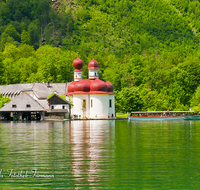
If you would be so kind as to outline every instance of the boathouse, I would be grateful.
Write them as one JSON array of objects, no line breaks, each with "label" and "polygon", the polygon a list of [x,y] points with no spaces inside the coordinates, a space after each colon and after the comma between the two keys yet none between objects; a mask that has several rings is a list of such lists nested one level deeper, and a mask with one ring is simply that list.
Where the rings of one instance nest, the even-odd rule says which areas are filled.
[{"label": "boathouse", "polygon": [[66,100],[62,98],[56,94],[55,94],[47,100],[48,104],[48,109],[46,109],[46,112],[51,116],[63,116],[63,118],[70,118],[71,110],[71,106],[74,106]]},{"label": "boathouse", "polygon": [[32,97],[27,93],[21,93],[20,95],[13,99],[3,107],[0,110],[1,115],[4,119],[9,120],[13,117],[13,120],[31,120],[31,117],[34,117],[34,119],[39,120],[42,118],[40,117],[44,117],[45,113],[46,110]]},{"label": "boathouse", "polygon": [[[10,102],[0,109],[0,114],[1,118],[8,120],[12,119],[21,120],[25,120],[36,119],[38,120],[46,118],[70,118],[71,114],[71,108],[72,104],[68,101],[60,97],[59,95],[64,95],[67,87],[70,83],[29,83],[25,84],[20,84],[0,85],[0,93],[5,96],[11,97],[11,102]],[[56,93],[52,97],[47,100],[47,98],[51,93]]]}]

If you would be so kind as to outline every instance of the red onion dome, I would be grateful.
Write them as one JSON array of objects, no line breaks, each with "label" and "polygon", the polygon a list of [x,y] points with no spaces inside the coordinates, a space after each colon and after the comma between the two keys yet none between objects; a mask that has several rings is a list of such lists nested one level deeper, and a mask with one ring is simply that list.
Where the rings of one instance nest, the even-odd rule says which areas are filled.
[{"label": "red onion dome", "polygon": [[93,58],[93,60],[89,62],[88,67],[88,69],[99,69],[99,65],[97,61]]},{"label": "red onion dome", "polygon": [[83,67],[83,62],[78,56],[73,62],[73,66],[74,68],[79,70],[80,69]]},{"label": "red onion dome", "polygon": [[106,82],[103,81],[99,79],[94,79],[96,80],[93,80],[90,86],[90,91],[100,91],[107,92],[107,87]]},{"label": "red onion dome", "polygon": [[68,87],[68,92],[74,92],[74,88],[76,83],[76,81],[72,82],[71,82]]},{"label": "red onion dome", "polygon": [[83,80],[79,81],[75,84],[74,91],[75,92],[79,91],[80,93],[80,91],[83,92],[89,92],[90,90],[90,80],[88,79],[81,79]]},{"label": "red onion dome", "polygon": [[106,81],[107,89],[108,87],[108,92],[113,92],[113,86],[110,82]]}]

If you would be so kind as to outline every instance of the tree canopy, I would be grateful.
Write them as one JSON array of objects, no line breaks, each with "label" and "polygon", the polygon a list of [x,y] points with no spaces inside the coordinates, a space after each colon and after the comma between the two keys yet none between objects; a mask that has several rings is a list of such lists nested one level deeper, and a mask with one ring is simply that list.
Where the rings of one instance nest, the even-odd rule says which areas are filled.
[{"label": "tree canopy", "polygon": [[110,81],[113,85],[116,95],[116,107],[117,111],[146,110],[179,110],[188,109],[199,105],[198,98],[198,94],[200,78],[200,33],[200,23],[199,18],[200,6],[200,2],[196,0],[185,0],[184,2],[180,0],[117,0],[113,1],[109,0],[87,0],[89,1],[77,0],[64,1],[36,0],[0,0],[0,84],[8,84],[32,82],[42,82],[46,81],[57,82],[69,82],[73,80],[73,71],[72,62],[76,57],[78,52],[84,64],[83,69],[83,77],[88,77],[87,65],[92,59],[93,53],[100,66],[100,78]]}]

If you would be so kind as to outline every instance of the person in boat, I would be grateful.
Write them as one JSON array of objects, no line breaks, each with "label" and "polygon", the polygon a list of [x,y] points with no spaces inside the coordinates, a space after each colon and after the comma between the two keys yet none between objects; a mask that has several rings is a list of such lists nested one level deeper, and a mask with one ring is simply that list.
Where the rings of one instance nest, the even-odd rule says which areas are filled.
[{"label": "person in boat", "polygon": [[163,116],[166,117],[167,117],[167,116],[166,112],[163,112]]}]

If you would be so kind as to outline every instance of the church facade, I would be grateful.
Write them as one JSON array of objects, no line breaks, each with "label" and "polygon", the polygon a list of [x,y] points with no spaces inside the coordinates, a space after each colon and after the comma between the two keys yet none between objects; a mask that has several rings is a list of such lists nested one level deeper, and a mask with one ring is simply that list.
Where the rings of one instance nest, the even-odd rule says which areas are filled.
[{"label": "church facade", "polygon": [[88,64],[88,74],[89,78],[87,79],[83,79],[82,76],[82,72],[81,67],[82,69],[83,64],[82,60],[80,58],[76,58],[73,62],[73,67],[75,68],[74,73],[74,80],[73,82],[69,84],[66,95],[67,95],[71,98],[73,102],[73,106],[71,110],[71,114],[79,118],[102,118],[115,117],[115,95],[113,92],[113,85],[109,82],[104,80],[100,80],[99,77],[99,66],[98,62],[94,59]]}]

